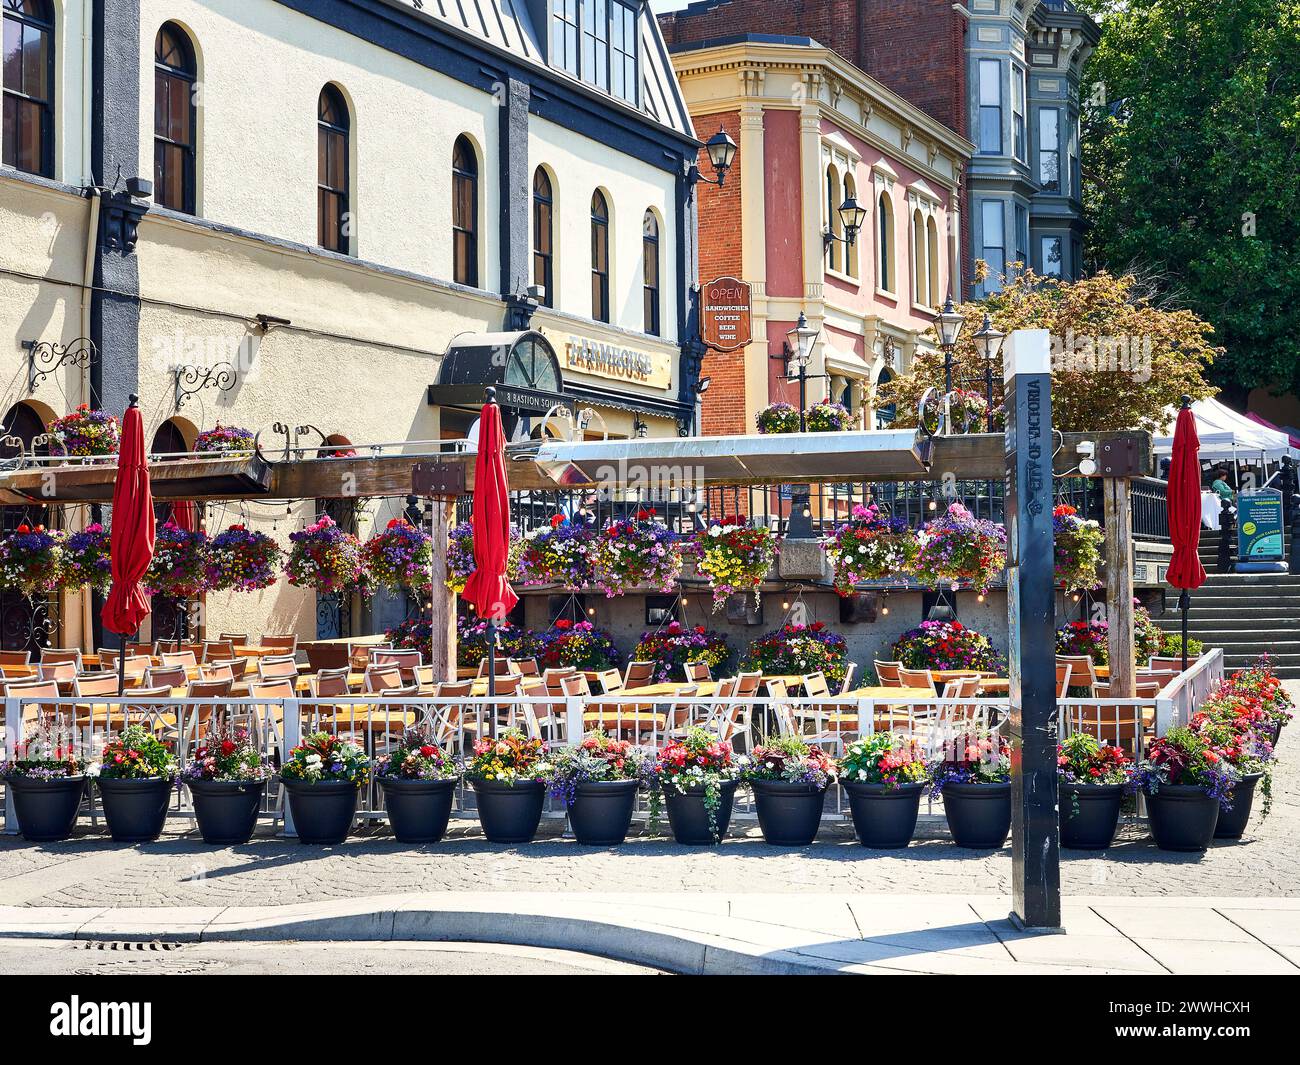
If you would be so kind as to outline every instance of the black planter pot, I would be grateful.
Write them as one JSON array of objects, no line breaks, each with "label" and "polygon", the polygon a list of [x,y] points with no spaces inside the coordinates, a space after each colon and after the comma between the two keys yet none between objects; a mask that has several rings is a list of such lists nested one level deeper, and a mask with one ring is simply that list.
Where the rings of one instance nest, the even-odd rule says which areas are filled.
[{"label": "black planter pot", "polygon": [[720,784],[720,800],[716,819],[717,837],[710,830],[708,816],[704,801],[705,792],[703,787],[690,789],[685,794],[670,786],[664,788],[663,794],[671,829],[676,842],[685,845],[710,845],[718,842],[727,832],[732,813],[737,781],[725,781]]},{"label": "black planter pot", "polygon": [[1000,783],[947,784],[942,787],[945,816],[954,842],[959,846],[974,849],[1000,849],[1009,835],[1011,820],[1011,782]]},{"label": "black planter pot", "polygon": [[111,837],[116,842],[137,843],[154,841],[161,835],[174,785],[171,780],[156,778],[133,779],[99,778],[97,782],[103,803],[105,816]]},{"label": "black planter pot", "polygon": [[234,845],[248,843],[253,833],[266,785],[265,781],[230,781],[196,780],[187,782],[190,792],[200,833],[205,843],[219,845]]},{"label": "black planter pot", "polygon": [[810,845],[818,832],[825,801],[826,789],[819,789],[810,785],[780,781],[754,780],[751,785],[754,793],[758,818],[765,842],[777,846],[798,847]]},{"label": "black planter pot", "polygon": [[1245,775],[1235,787],[1229,800],[1232,808],[1228,811],[1220,808],[1214,834],[1214,839],[1240,839],[1245,832],[1252,810],[1254,793],[1257,785],[1263,777],[1263,772]]},{"label": "black planter pot", "polygon": [[300,843],[323,845],[340,844],[346,839],[354,819],[358,798],[358,788],[348,781],[323,781],[316,783],[284,780],[294,827]]},{"label": "black planter pot", "polygon": [[47,842],[67,839],[71,835],[85,789],[85,775],[79,775],[48,780],[42,780],[14,777],[7,781],[8,794],[12,797],[17,814],[21,834],[30,842]]},{"label": "black planter pot", "polygon": [[1269,732],[1270,744],[1275,748],[1279,741],[1282,728],[1285,722],[1280,719],[1271,726]]},{"label": "black planter pot", "polygon": [[527,781],[511,785],[490,781],[473,781],[473,787],[476,794],[480,822],[485,836],[490,843],[513,844],[532,842],[539,825],[545,798],[545,785],[539,781]]},{"label": "black planter pot", "polygon": [[884,784],[847,781],[840,784],[849,798],[854,828],[860,843],[867,847],[882,849],[907,847],[914,833],[925,785],[920,783],[905,783],[888,790]]},{"label": "black planter pot", "polygon": [[1203,851],[1207,849],[1215,833],[1220,811],[1220,803],[1197,786],[1161,784],[1156,792],[1147,795],[1146,800],[1149,824],[1153,838],[1160,849],[1174,851]]},{"label": "black planter pot", "polygon": [[1108,848],[1113,841],[1119,819],[1123,794],[1123,784],[1084,784],[1060,782],[1058,786],[1058,807],[1060,846],[1067,849],[1101,850]]},{"label": "black planter pot", "polygon": [[574,802],[568,809],[569,822],[578,843],[591,846],[611,846],[623,844],[629,830],[639,784],[636,780],[619,781],[591,781],[577,784]]},{"label": "black planter pot", "polygon": [[384,793],[390,824],[395,837],[400,842],[414,844],[439,843],[445,834],[451,810],[455,788],[458,782],[456,778],[427,780],[380,777],[379,781]]}]

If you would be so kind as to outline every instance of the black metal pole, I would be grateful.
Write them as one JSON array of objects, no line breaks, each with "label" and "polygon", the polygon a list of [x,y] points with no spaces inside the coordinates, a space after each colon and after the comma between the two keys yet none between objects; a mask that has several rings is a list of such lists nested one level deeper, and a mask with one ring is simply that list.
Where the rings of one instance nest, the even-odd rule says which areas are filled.
[{"label": "black metal pole", "polygon": [[[125,634],[121,634],[118,664],[119,680],[119,697],[123,697],[125,693],[125,659],[127,655],[127,638]],[[138,639],[138,634],[139,630],[137,629],[136,636]]]},{"label": "black metal pole", "polygon": [[488,626],[489,641],[488,656],[489,671],[488,676],[488,694],[491,698],[496,696],[495,654],[497,633],[497,621],[494,617],[489,619]]},{"label": "black metal pole", "polygon": [[952,375],[953,371],[952,356],[952,347],[946,344],[943,349],[944,353],[945,387],[945,395],[952,393]]},{"label": "black metal pole", "polygon": [[991,360],[985,359],[986,404],[987,429],[990,433],[994,431],[993,398],[993,373]]},{"label": "black metal pole", "polygon": [[1181,666],[1184,673],[1188,668],[1188,617],[1190,606],[1190,592],[1184,588],[1179,595],[1179,606],[1181,618],[1182,660]]},{"label": "black metal pole", "polygon": [[1233,533],[1233,525],[1230,501],[1224,497],[1221,501],[1220,526],[1220,542],[1218,547],[1217,566],[1218,573],[1228,573],[1231,568],[1231,541]]},{"label": "black metal pole", "polygon": [[798,382],[799,380],[800,432],[807,432],[806,421],[806,392],[807,370],[805,363],[801,360],[799,364],[799,371]]}]

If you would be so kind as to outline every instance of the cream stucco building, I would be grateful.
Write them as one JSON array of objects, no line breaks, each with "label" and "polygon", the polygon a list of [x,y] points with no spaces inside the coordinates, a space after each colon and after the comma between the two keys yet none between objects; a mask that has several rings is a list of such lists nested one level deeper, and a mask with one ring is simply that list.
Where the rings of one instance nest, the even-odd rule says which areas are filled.
[{"label": "cream stucco building", "polygon": [[[155,453],[190,451],[199,433],[220,423],[260,431],[268,448],[446,440],[469,435],[485,383],[513,385],[521,405],[506,408],[511,432],[526,435],[556,401],[594,409],[611,437],[690,432],[699,373],[693,166],[698,146],[654,18],[639,0],[474,0],[442,5],[394,0],[4,0],[5,39],[26,34],[22,62],[5,64],[5,151],[0,173],[0,366],[6,431],[31,447],[43,424],[85,402],[119,415],[136,392]],[[209,596],[202,622],[207,631],[297,631],[304,639],[348,628],[348,620],[283,582],[261,594]],[[46,623],[6,593],[5,646],[28,641],[34,621],[53,625],[51,641],[93,643],[91,605],[69,597]],[[241,519],[284,538],[327,504],[210,504],[209,532]],[[403,504],[399,499],[363,501],[353,509],[360,533]],[[58,365],[39,380],[31,371],[37,353]],[[376,603],[374,623],[382,624],[400,605]],[[73,526],[94,517],[85,507],[63,516]],[[530,359],[509,358],[522,339]]]}]

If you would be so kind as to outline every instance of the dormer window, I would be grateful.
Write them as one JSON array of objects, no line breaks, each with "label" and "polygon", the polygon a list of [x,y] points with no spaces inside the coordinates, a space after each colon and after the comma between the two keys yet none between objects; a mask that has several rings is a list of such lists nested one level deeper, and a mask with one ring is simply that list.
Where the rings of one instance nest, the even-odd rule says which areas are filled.
[{"label": "dormer window", "polygon": [[551,0],[551,65],[603,91],[635,105],[638,100],[638,75],[639,5],[628,0]]}]

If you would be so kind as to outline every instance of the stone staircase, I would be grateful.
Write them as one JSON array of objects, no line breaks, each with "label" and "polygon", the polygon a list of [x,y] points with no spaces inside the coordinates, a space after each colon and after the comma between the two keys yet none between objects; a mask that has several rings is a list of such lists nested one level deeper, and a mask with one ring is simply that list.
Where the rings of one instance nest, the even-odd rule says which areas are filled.
[{"label": "stone staircase", "polygon": [[[1213,572],[1215,555],[1203,556],[1202,561],[1208,572],[1206,583],[1192,595],[1189,617],[1189,636],[1203,642],[1207,648],[1218,647],[1224,650],[1226,669],[1230,670],[1251,666],[1261,653],[1267,652],[1279,676],[1288,679],[1300,679],[1300,574],[1220,574]],[[1177,592],[1169,589],[1164,615],[1155,619],[1162,630],[1173,633],[1180,632],[1180,618],[1177,608]]]}]

